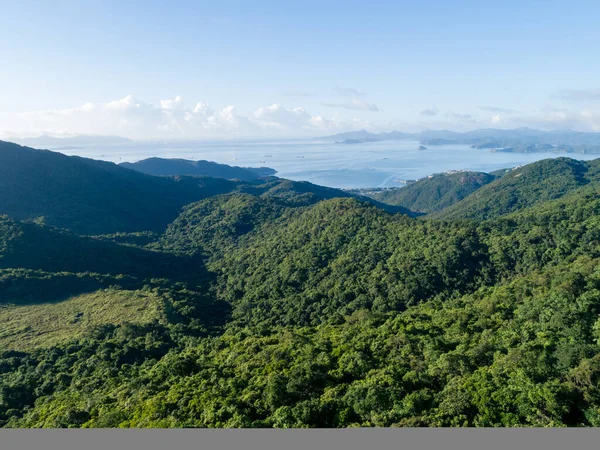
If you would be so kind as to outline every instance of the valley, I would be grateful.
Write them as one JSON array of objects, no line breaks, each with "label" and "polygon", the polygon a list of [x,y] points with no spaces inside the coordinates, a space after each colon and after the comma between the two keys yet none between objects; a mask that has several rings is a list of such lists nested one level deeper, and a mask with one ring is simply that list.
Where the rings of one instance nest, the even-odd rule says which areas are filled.
[{"label": "valley", "polygon": [[599,426],[600,326],[600,160],[581,161],[563,157],[537,161],[512,170],[436,174],[402,188],[364,195],[265,174],[248,180],[221,173],[149,175],[115,164],[0,143],[0,344],[0,425],[7,427],[164,427]]}]

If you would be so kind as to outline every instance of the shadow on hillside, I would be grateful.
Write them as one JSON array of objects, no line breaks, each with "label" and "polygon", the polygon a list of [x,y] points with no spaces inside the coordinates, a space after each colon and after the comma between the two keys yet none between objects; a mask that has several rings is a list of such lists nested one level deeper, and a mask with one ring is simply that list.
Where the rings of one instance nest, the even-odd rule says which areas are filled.
[{"label": "shadow on hillside", "polygon": [[168,294],[165,311],[169,323],[175,325],[180,324],[186,326],[186,334],[198,335],[213,334],[220,332],[227,323],[231,317],[232,312],[232,308],[230,304],[224,301],[216,299],[203,293],[186,291],[175,291]]},{"label": "shadow on hillside", "polygon": [[32,271],[43,271],[48,273],[101,274],[106,277],[132,279],[141,281],[154,278],[166,278],[176,281],[186,281],[196,273],[204,272],[203,261],[185,256],[120,244],[106,240],[78,236],[64,231],[36,225],[16,222],[6,221],[4,229],[6,245],[0,252],[0,269],[24,269]]},{"label": "shadow on hillside", "polygon": [[0,271],[0,304],[18,304],[22,305],[63,301],[71,297],[93,292],[113,286],[118,286],[126,289],[134,287],[134,280],[128,279],[118,279],[91,274],[53,273],[20,269],[13,270],[9,269]]},{"label": "shadow on hillside", "polygon": [[208,271],[204,262],[205,255],[179,256],[136,249],[131,250],[141,252],[145,255],[155,254],[159,260],[148,260],[155,265],[137,267],[135,271],[137,276],[86,273],[51,272],[21,268],[15,269],[0,269],[0,304],[29,305],[64,301],[72,297],[93,292],[111,287],[126,290],[134,290],[149,288],[158,292],[162,299],[167,320],[172,324],[180,324],[186,326],[186,333],[197,334],[213,333],[225,325],[231,316],[231,306],[226,302],[214,299],[208,293],[216,280],[216,274]]}]

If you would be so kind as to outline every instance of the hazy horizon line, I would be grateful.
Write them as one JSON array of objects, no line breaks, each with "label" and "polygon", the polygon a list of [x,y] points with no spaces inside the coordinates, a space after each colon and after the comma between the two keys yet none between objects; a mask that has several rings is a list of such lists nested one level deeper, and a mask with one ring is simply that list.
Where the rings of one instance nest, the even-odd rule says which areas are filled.
[{"label": "hazy horizon line", "polygon": [[582,131],[570,128],[558,128],[546,129],[523,126],[519,127],[504,128],[486,127],[473,128],[463,131],[450,128],[424,128],[417,131],[404,131],[400,129],[394,128],[387,131],[370,131],[366,128],[354,129],[332,133],[308,136],[254,136],[250,135],[246,136],[218,136],[192,137],[188,138],[179,136],[171,138],[158,137],[140,138],[129,137],[116,134],[66,134],[50,133],[34,134],[25,136],[17,134],[10,134],[0,135],[0,140],[5,140],[9,141],[14,140],[22,141],[47,138],[56,139],[93,138],[101,138],[105,139],[109,138],[125,140],[132,142],[179,142],[202,141],[299,141],[333,137],[339,135],[353,133],[364,132],[376,135],[394,133],[400,133],[416,135],[426,132],[445,132],[461,134],[465,134],[477,131],[489,130],[492,131],[512,131],[527,130],[545,133],[563,133],[600,134],[598,131]]}]

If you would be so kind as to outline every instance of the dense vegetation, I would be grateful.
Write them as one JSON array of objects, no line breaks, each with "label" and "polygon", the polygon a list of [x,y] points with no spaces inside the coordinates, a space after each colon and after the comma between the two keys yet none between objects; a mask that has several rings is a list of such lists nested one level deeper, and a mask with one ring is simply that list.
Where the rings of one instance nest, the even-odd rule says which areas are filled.
[{"label": "dense vegetation", "polygon": [[483,219],[492,218],[549,200],[558,198],[573,190],[591,183],[600,183],[600,160],[595,160],[588,162],[575,160],[567,158],[557,158],[544,160],[512,170],[495,181],[484,186],[458,203],[439,212],[435,217],[442,218],[460,218]]},{"label": "dense vegetation", "polygon": [[485,173],[464,171],[466,172],[436,174],[430,177],[425,178],[401,188],[389,189],[372,195],[373,198],[387,204],[401,206],[415,212],[432,213],[443,209],[456,203],[475,191],[494,180],[496,176]]},{"label": "dense vegetation", "polygon": [[[19,220],[30,220],[39,223],[68,229],[77,233],[91,235],[149,231],[162,232],[170,222],[176,218],[182,207],[193,202],[219,194],[235,191],[264,192],[268,191],[297,192],[319,199],[351,195],[344,192],[307,183],[296,183],[271,177],[263,180],[258,177],[251,181],[233,181],[219,178],[194,176],[159,177],[148,175],[107,162],[77,157],[70,157],[54,152],[37,150],[0,140],[0,213]],[[223,169],[219,164],[215,171],[219,172]],[[397,211],[410,213],[398,207]]]},{"label": "dense vegetation", "polygon": [[0,213],[21,220],[30,219],[50,225],[70,229],[81,234],[99,234],[120,231],[133,231],[160,230],[176,217],[181,207],[189,203],[215,194],[230,191],[234,184],[226,180],[208,179],[203,182],[192,178],[168,178],[154,177],[119,167],[115,164],[78,157],[70,157],[54,152],[36,150],[0,141]]},{"label": "dense vegetation", "polygon": [[[125,228],[101,236],[85,237],[37,223],[24,223],[5,216],[0,224],[0,424],[9,427],[342,427],[365,426],[600,426],[600,184],[597,179],[598,161],[586,163],[557,158],[510,171],[449,207],[451,219],[415,218],[385,210],[340,191],[276,179],[236,184],[234,188],[187,205],[165,229],[130,232]],[[514,193],[509,206],[501,200]]]},{"label": "dense vegetation", "polygon": [[150,158],[133,163],[121,163],[120,166],[148,174],[153,175],[196,175],[230,179],[236,179],[246,181],[250,181],[258,179],[262,176],[268,176],[273,175],[277,172],[272,169],[264,167],[258,168],[252,168],[234,167],[227,165],[204,160],[196,161],[180,159]]}]

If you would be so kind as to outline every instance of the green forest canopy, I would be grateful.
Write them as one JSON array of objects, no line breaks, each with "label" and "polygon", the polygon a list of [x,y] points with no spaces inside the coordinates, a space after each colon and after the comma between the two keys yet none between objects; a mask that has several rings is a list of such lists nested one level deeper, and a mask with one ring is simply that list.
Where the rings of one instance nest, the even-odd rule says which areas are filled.
[{"label": "green forest canopy", "polygon": [[[36,203],[21,203],[18,215],[5,208],[0,223],[0,376],[0,424],[9,427],[343,427],[366,426],[600,426],[600,186],[597,175],[599,160],[586,163],[561,158],[536,162],[484,184],[459,200],[455,183],[442,183],[450,192],[431,190],[436,199],[454,199],[432,216],[414,218],[327,188],[275,179],[252,183],[224,182],[227,188],[186,200],[167,224],[132,230],[126,222],[104,219],[98,226],[75,215],[62,216],[58,204],[53,224],[20,222],[37,216]],[[69,176],[57,183],[48,178],[37,181],[68,192],[74,186]],[[70,197],[70,208],[79,208],[80,197]]]}]

